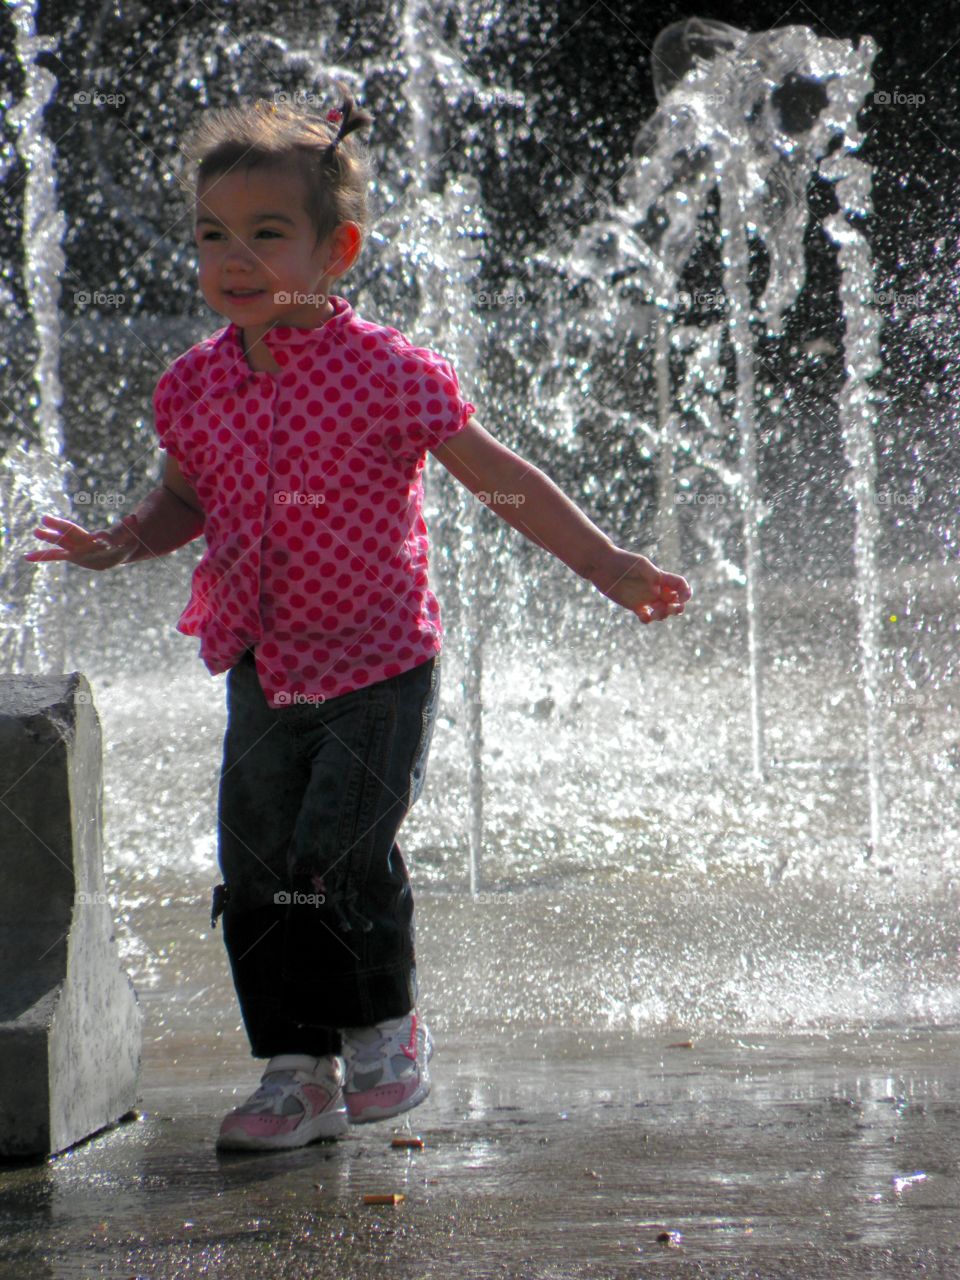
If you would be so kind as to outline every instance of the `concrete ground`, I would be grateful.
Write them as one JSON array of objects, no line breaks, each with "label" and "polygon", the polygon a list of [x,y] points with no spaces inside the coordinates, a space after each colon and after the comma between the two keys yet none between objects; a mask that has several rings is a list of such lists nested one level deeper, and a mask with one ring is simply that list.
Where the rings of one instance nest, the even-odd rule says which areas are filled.
[{"label": "concrete ground", "polygon": [[[219,1155],[213,1145],[221,1114],[252,1088],[259,1071],[240,1032],[219,942],[179,917],[181,904],[168,897],[130,913],[148,952],[129,961],[146,1015],[142,1085],[138,1116],[49,1161],[0,1165],[0,1280],[120,1278],[407,1277],[633,1278],[638,1277],[785,1280],[871,1276],[960,1277],[960,1035],[955,1029],[880,1029],[768,1037],[717,1034],[691,1042],[562,1028],[457,1026],[456,1010],[437,1011],[433,1094],[407,1121],[363,1126],[340,1140],[289,1153]],[[422,1135],[425,1149],[411,1153],[390,1147],[394,1132]],[[369,1192],[404,1194],[396,1207],[366,1206]]]}]

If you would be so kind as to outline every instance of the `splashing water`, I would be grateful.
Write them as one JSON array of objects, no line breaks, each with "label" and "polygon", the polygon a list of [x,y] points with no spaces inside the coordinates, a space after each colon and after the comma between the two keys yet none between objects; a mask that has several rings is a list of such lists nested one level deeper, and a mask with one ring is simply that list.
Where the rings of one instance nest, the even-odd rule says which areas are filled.
[{"label": "splashing water", "polygon": [[24,96],[8,111],[7,118],[16,131],[18,153],[25,171],[23,207],[24,284],[38,349],[29,375],[36,387],[34,423],[17,422],[23,437],[9,447],[0,462],[0,514],[2,530],[4,616],[0,622],[0,653],[5,668],[16,671],[47,671],[63,668],[64,642],[61,602],[62,566],[41,568],[22,562],[21,554],[35,545],[31,530],[41,511],[63,511],[63,432],[59,412],[61,393],[59,374],[60,282],[67,266],[62,248],[65,220],[57,206],[54,149],[43,128],[43,110],[57,87],[55,77],[37,63],[37,56],[56,48],[53,39],[37,36],[33,6],[22,2],[12,6],[17,56],[24,73]]},{"label": "splashing water", "polygon": [[[549,233],[528,288],[535,310],[497,302],[486,280],[495,246],[479,183],[445,160],[458,112],[508,93],[518,120],[532,111],[518,93],[477,80],[450,29],[469,30],[469,5],[426,9],[413,1],[385,8],[383,50],[347,67],[332,24],[305,38],[274,29],[247,43],[218,29],[216,42],[179,29],[164,81],[150,90],[171,153],[185,114],[172,106],[188,94],[202,105],[218,70],[230,92],[271,92],[323,68],[361,93],[396,85],[400,140],[375,151],[377,220],[351,297],[358,310],[450,355],[482,421],[501,410],[520,452],[540,462],[579,503],[595,502],[622,545],[642,546],[651,529],[638,494],[656,500],[656,560],[693,576],[698,598],[680,625],[644,629],[479,507],[435,462],[428,463],[427,516],[446,627],[445,686],[426,790],[403,829],[426,905],[419,927],[438,1005],[481,1019],[644,1028],[657,1025],[754,1028],[957,1017],[948,866],[958,767],[944,682],[950,659],[930,644],[910,659],[906,694],[893,682],[881,632],[871,380],[879,362],[869,249],[861,227],[869,208],[870,172],[857,156],[856,112],[868,88],[873,45],[820,39],[800,26],[752,35],[731,30],[696,62],[658,58],[660,103],[607,210],[562,250]],[[210,680],[171,623],[186,598],[193,551],[127,571],[65,577],[68,659],[91,676],[106,736],[105,810],[109,860],[126,900],[211,874],[223,685]],[[856,578],[854,617],[841,571],[819,583],[772,574],[764,461],[771,343],[787,342],[792,310],[806,289],[810,177],[833,189],[835,209],[821,223],[835,249],[846,368],[835,398],[855,521],[846,551]],[[98,349],[82,387],[105,426],[90,452],[119,473],[153,445],[148,422],[129,424],[133,393],[145,404],[163,362],[216,327],[208,317],[91,317],[60,332],[53,284],[63,272],[53,168],[42,181],[40,109],[53,92],[49,80],[25,78],[23,146],[36,156],[30,305],[45,353],[44,446],[2,500],[57,510],[63,488],[55,419],[57,358]],[[131,241],[127,259],[145,263],[173,299],[192,291],[191,254],[142,194],[152,187],[150,169],[119,173],[124,134],[115,121],[80,113],[78,133]],[[883,836],[900,851],[898,865],[858,856]],[[485,111],[460,130],[505,130],[503,112]],[[47,606],[61,595],[47,566],[38,584]],[[92,25],[87,67],[108,65]],[[492,379],[505,355],[518,374],[513,384]],[[57,621],[40,626],[50,667]],[[20,6],[26,72],[29,10]],[[821,637],[811,597],[833,629]]]},{"label": "splashing water", "polygon": [[[690,459],[688,486],[709,477],[724,480],[740,500],[744,557],[742,574],[723,566],[746,590],[753,774],[760,781],[765,769],[762,681],[763,666],[760,531],[764,516],[759,486],[755,333],[778,335],[806,280],[805,234],[810,217],[804,192],[812,173],[835,182],[840,209],[824,226],[839,246],[842,306],[847,335],[847,375],[840,408],[857,512],[856,556],[868,746],[871,848],[879,846],[880,763],[876,722],[877,678],[874,462],[868,377],[878,371],[878,318],[866,301],[874,289],[868,246],[852,220],[869,214],[870,170],[855,157],[860,140],[855,117],[873,83],[868,73],[876,49],[867,37],[853,50],[847,42],[820,38],[804,26],[753,34],[693,18],[662,32],[653,54],[662,104],[636,143],[637,162],[621,182],[618,203],[583,231],[565,267],[574,276],[603,282],[605,297],[589,318],[596,332],[621,333],[631,312],[640,331],[652,305],[669,318],[657,320],[654,348],[660,417],[659,430],[646,429],[657,458],[661,525],[675,545],[673,466],[678,448]],[[702,220],[717,196],[722,254],[722,291],[704,297],[727,304],[727,322],[712,333],[676,333],[686,358],[684,408],[691,410],[690,382],[719,389],[721,328],[732,349],[736,391],[731,415],[739,443],[739,469],[725,474],[700,438],[675,439],[670,411],[667,327],[675,327],[682,304],[691,302],[680,286],[683,274],[703,237]],[[763,248],[769,273],[756,299],[750,257]],[[699,413],[714,440],[723,434],[723,422]],[[692,64],[673,84],[663,72],[679,57],[679,68]]]}]

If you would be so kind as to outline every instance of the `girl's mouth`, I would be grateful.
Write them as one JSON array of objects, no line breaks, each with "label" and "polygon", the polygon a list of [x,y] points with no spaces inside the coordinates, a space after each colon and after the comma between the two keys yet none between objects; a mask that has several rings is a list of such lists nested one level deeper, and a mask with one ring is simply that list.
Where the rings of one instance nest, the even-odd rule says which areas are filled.
[{"label": "girl's mouth", "polygon": [[226,295],[232,299],[238,301],[245,301],[262,296],[264,290],[225,290]]}]

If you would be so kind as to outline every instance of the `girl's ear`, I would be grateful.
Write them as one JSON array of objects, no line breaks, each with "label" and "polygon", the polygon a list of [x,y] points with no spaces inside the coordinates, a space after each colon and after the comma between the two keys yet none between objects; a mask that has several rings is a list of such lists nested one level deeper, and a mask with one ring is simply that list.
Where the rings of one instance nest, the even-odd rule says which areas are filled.
[{"label": "girl's ear", "polygon": [[356,222],[347,221],[339,224],[329,238],[328,260],[326,270],[326,274],[336,277],[345,273],[353,264],[359,254],[362,243],[362,231]]}]

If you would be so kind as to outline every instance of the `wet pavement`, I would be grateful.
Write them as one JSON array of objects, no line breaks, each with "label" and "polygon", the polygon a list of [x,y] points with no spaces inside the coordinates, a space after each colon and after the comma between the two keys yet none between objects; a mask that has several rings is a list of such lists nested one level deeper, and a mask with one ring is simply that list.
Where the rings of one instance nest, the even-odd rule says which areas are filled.
[{"label": "wet pavement", "polygon": [[[960,1034],[955,1028],[872,1029],[767,1036],[714,1033],[692,1039],[542,1026],[458,1024],[456,1009],[426,1010],[439,1032],[432,1097],[410,1119],[355,1128],[344,1138],[286,1154],[218,1154],[213,1145],[221,1114],[252,1088],[259,1073],[240,1031],[219,939],[198,928],[195,903],[166,896],[130,914],[145,951],[129,963],[147,1016],[139,1116],[47,1162],[0,1165],[0,1280],[73,1280],[80,1277],[448,1277],[725,1277],[960,1276]],[[416,1133],[425,1140],[422,1152],[391,1148],[394,1133]],[[364,1194],[398,1192],[406,1198],[395,1206],[367,1206]]]}]

